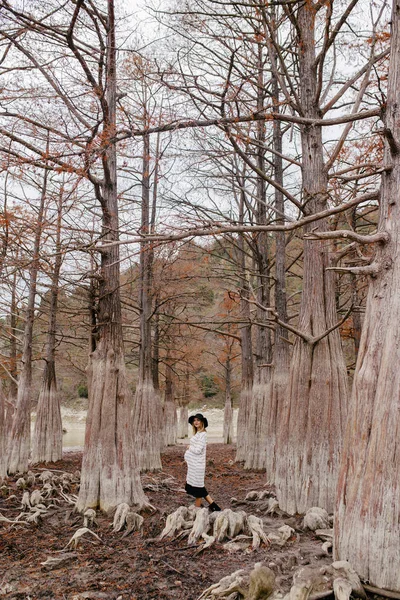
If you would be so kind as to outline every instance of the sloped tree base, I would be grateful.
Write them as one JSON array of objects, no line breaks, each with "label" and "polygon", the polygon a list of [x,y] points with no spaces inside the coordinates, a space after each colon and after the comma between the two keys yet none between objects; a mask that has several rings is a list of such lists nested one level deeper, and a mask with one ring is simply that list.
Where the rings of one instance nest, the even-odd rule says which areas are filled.
[{"label": "sloped tree base", "polygon": [[30,403],[31,387],[25,384],[25,381],[23,377],[19,382],[17,405],[14,415],[11,433],[8,439],[8,467],[7,469],[9,474],[22,473],[26,472],[28,468],[30,453],[31,434],[30,423]]},{"label": "sloped tree base", "polygon": [[45,462],[55,462],[62,459],[62,426],[60,406],[57,395],[57,389],[55,379],[52,378],[50,382],[44,381],[40,392],[37,409],[37,416],[35,426],[35,431],[33,440],[32,459],[32,463]]},{"label": "sloped tree base", "polygon": [[107,512],[122,503],[143,505],[147,502],[142,489],[137,462],[135,456],[135,445],[133,441],[130,412],[130,394],[127,385],[123,353],[104,349],[102,344],[90,357],[88,372],[89,406],[86,427],[84,454],[83,458],[80,491],[77,503],[77,510],[83,512],[88,508],[98,508]]},{"label": "sloped tree base", "polygon": [[139,467],[141,471],[154,471],[162,468],[161,457],[160,453],[162,440],[162,435],[160,419],[161,411],[160,400],[155,390],[151,378],[143,381],[139,381],[135,394],[133,416],[133,427],[135,442],[135,451],[137,455]]}]

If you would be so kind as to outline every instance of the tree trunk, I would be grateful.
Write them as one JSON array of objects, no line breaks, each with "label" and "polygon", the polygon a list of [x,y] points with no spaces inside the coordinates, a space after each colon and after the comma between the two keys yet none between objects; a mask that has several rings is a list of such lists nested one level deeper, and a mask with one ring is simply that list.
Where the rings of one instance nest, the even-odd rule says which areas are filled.
[{"label": "tree trunk", "polygon": [[[332,513],[334,505],[334,496],[331,491],[336,488],[347,402],[347,375],[341,345],[339,330],[335,330],[316,344],[309,343],[299,336],[296,340],[291,365],[288,392],[288,405],[284,407],[276,482],[279,504],[282,510],[291,514],[304,512],[312,506],[319,506]],[[303,289],[298,328],[310,336],[318,336],[337,323],[335,303],[335,281],[332,273],[325,270],[329,266],[327,249],[324,242],[304,240],[304,253]],[[302,133],[303,200],[307,213],[315,213],[326,208],[327,192],[327,174],[324,168],[321,126],[303,126]],[[304,116],[315,119],[320,116],[316,98],[317,80],[315,66],[315,45],[314,34],[315,8],[309,2],[298,7],[300,89]],[[326,222],[320,220],[304,229],[321,231],[326,230]]]},{"label": "tree trunk", "polygon": [[[136,443],[133,437],[130,414],[131,408],[131,397],[126,378],[121,317],[119,245],[102,248],[101,257],[101,274],[99,286],[98,327],[98,343],[96,349],[90,356],[88,368],[88,385],[89,399],[80,489],[76,509],[81,512],[90,507],[107,511],[122,503],[142,505],[146,500],[142,489],[135,452]],[[104,130],[109,140],[103,154],[103,164],[104,180],[98,195],[102,208],[103,221],[102,238],[105,244],[118,240],[118,210],[116,152],[114,137],[116,122],[116,50],[114,8],[114,0],[108,0],[107,43],[106,67],[107,71],[106,106],[104,117]]]},{"label": "tree trunk", "polygon": [[190,400],[189,389],[189,371],[186,367],[184,386],[183,387],[182,399],[179,403],[178,428],[178,438],[183,439],[188,437],[188,405]]},{"label": "tree trunk", "polygon": [[20,377],[19,376],[17,398],[10,436],[8,440],[8,473],[13,474],[19,472],[25,472],[28,468],[31,437],[31,398],[32,376],[32,350],[34,315],[38,269],[39,265],[40,242],[42,232],[44,211],[47,189],[48,171],[45,170],[38,214],[33,250],[33,256],[29,272],[29,289],[25,320]]},{"label": "tree trunk", "polygon": [[[254,251],[257,274],[257,323],[256,328],[255,367],[247,433],[248,443],[245,460],[245,469],[265,469],[267,444],[265,428],[266,410],[269,403],[271,374],[272,351],[270,329],[260,324],[266,321],[266,313],[262,307],[268,307],[270,303],[269,278],[270,274],[268,240],[266,232],[260,232],[257,237],[256,245]],[[257,174],[257,224],[266,226],[266,206],[265,179]],[[264,88],[263,73],[264,69],[262,45],[258,43],[258,76],[257,99],[257,111],[264,111]],[[264,146],[265,142],[265,122],[260,120],[257,124],[257,139],[258,143],[257,156],[257,166],[260,172],[264,172],[265,168]]]},{"label": "tree trunk", "polygon": [[225,368],[225,403],[224,410],[223,433],[223,439],[225,444],[231,444],[233,441],[233,408],[232,404],[231,383],[232,366],[231,361],[230,355],[228,354],[226,359]]},{"label": "tree trunk", "polygon": [[169,362],[169,358],[167,355],[166,364],[166,372],[165,391],[163,413],[164,442],[166,446],[171,446],[176,444],[177,438],[177,413],[174,398],[173,372]]},{"label": "tree trunk", "polygon": [[[139,378],[134,399],[133,422],[140,469],[144,471],[153,471],[162,468],[160,452],[162,444],[162,436],[160,435],[162,410],[159,396],[154,388],[152,366],[151,315],[151,307],[152,251],[151,246],[147,241],[141,242],[140,263],[139,303],[140,309],[140,337]],[[143,141],[142,204],[142,221],[141,234],[149,233],[150,165],[150,147],[149,136],[145,135]]]},{"label": "tree trunk", "polygon": [[[398,443],[400,424],[399,399],[400,377],[400,346],[398,341],[400,334],[400,158],[399,150],[400,132],[400,115],[398,107],[398,92],[400,85],[400,0],[393,0],[391,49],[385,122],[387,133],[384,164],[392,166],[382,174],[379,231],[388,231],[391,241],[377,249],[375,261],[381,267],[379,273],[370,282],[360,348],[357,361],[339,478],[334,529],[334,553],[337,558],[349,561],[362,579],[377,587],[400,592],[400,572],[399,568],[400,536],[399,506],[400,488],[399,472],[400,464],[400,447]],[[392,139],[396,140],[397,148],[387,143]]]},{"label": "tree trunk", "polygon": [[243,236],[239,235],[239,257],[241,273],[241,285],[240,316],[242,321],[248,321],[248,324],[242,324],[240,329],[241,341],[241,356],[242,368],[241,387],[238,416],[237,429],[237,444],[236,461],[246,461],[248,446],[248,432],[249,416],[252,398],[253,378],[253,361],[251,331],[249,297],[249,288],[245,264]]},{"label": "tree trunk", "polygon": [[[285,412],[282,408],[287,400],[287,389],[289,377],[290,352],[287,329],[277,324],[275,328],[274,341],[273,366],[271,385],[270,402],[266,409],[265,432],[266,444],[266,474],[268,482],[272,483],[275,481],[276,455],[278,451],[279,439],[280,418]],[[275,233],[275,286],[274,290],[275,302],[275,310],[281,322],[287,322],[286,285],[286,242],[284,231]],[[283,186],[282,136],[281,123],[276,119],[273,124],[273,146],[276,153],[272,158],[274,166],[274,177],[276,182]],[[285,221],[284,213],[285,209],[283,195],[280,190],[275,189],[275,217],[277,225],[284,225]],[[274,110],[279,113],[279,88],[277,78],[273,76],[272,91]]]},{"label": "tree trunk", "polygon": [[32,451],[32,462],[55,462],[62,459],[62,425],[60,403],[58,398],[55,365],[56,332],[57,320],[57,312],[59,288],[59,278],[62,261],[61,246],[62,196],[62,192],[60,192],[57,221],[56,248],[56,255],[52,280],[49,313],[49,324],[44,372],[38,401],[35,428]]},{"label": "tree trunk", "polygon": [[178,431],[178,437],[179,439],[183,439],[188,437],[188,409],[187,405],[186,405],[179,407]]},{"label": "tree trunk", "polygon": [[0,482],[3,481],[7,474],[7,438],[5,424],[5,400],[4,395],[2,390],[0,390]]}]

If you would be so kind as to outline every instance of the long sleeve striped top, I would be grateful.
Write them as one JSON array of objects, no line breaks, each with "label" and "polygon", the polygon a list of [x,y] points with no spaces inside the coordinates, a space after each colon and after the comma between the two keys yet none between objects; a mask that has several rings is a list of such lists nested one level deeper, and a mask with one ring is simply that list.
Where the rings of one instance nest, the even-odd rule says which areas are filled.
[{"label": "long sleeve striped top", "polygon": [[204,487],[204,483],[206,460],[206,453],[207,433],[204,431],[198,432],[190,439],[190,447],[186,451],[184,457],[188,467],[186,482],[193,487]]}]

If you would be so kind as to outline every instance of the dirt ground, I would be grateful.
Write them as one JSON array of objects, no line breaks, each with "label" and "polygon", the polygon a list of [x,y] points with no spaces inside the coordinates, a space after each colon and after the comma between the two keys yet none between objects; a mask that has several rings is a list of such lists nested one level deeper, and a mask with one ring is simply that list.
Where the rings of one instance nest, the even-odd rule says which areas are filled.
[{"label": "dirt ground", "polygon": [[[245,471],[240,464],[234,463],[235,447],[209,443],[207,451],[207,470],[206,487],[222,508],[240,509],[263,518],[265,532],[269,533],[287,523],[297,531],[284,546],[261,547],[255,551],[230,554],[218,543],[194,557],[195,548],[187,546],[187,539],[154,541],[164,527],[166,516],[182,505],[190,505],[192,501],[184,492],[185,468],[182,464],[183,446],[176,446],[168,449],[163,455],[163,471],[142,476],[143,486],[154,486],[146,491],[150,503],[158,509],[156,513],[145,513],[143,534],[136,532],[123,538],[123,532],[112,533],[112,516],[98,515],[93,531],[102,539],[84,536],[76,549],[69,550],[70,554],[68,563],[52,570],[47,570],[41,565],[48,557],[58,557],[77,529],[83,526],[82,516],[73,513],[73,507],[65,502],[50,509],[41,521],[27,525],[0,523],[0,598],[32,600],[44,598],[62,600],[104,599],[123,600],[195,600],[205,588],[237,569],[251,567],[257,562],[270,566],[277,574],[277,584],[283,589],[289,590],[294,570],[301,565],[330,563],[332,559],[321,550],[322,543],[313,533],[301,531],[301,518],[290,518],[284,515],[266,516],[260,508],[260,501],[245,505],[233,506],[230,499],[243,500],[249,491],[267,489],[264,472]],[[17,478],[10,478],[1,490],[0,515],[12,521],[19,514],[23,490],[16,487]],[[66,453],[63,461],[50,465],[39,465],[31,470],[37,474],[47,469],[73,473],[80,468],[82,453]],[[37,479],[29,491],[43,486]],[[76,484],[71,486],[70,493],[78,493]],[[163,483],[170,475],[176,480]]]}]

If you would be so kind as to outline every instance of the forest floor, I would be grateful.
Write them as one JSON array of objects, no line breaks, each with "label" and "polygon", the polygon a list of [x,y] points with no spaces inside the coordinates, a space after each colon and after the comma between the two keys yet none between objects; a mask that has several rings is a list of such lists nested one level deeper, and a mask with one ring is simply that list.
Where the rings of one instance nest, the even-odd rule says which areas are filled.
[{"label": "forest floor", "polygon": [[[196,600],[204,589],[237,569],[246,568],[251,569],[256,562],[261,562],[275,570],[278,586],[286,591],[290,588],[294,571],[301,565],[321,565],[331,563],[332,559],[321,550],[322,542],[312,533],[301,530],[301,517],[288,517],[284,515],[265,515],[259,501],[233,507],[231,499],[243,500],[248,492],[255,490],[268,490],[264,473],[244,470],[241,465],[234,462],[235,447],[218,444],[209,444],[207,450],[207,470],[206,487],[221,507],[242,510],[262,518],[267,534],[288,523],[296,531],[284,546],[272,545],[268,547],[262,544],[257,550],[228,553],[219,542],[195,556],[196,549],[187,545],[187,539],[154,541],[164,527],[166,516],[182,505],[187,506],[193,502],[183,491],[186,469],[182,463],[183,447],[179,446],[168,448],[163,455],[163,472],[142,475],[144,487],[153,486],[146,493],[150,503],[157,508],[157,512],[144,514],[143,533],[135,532],[123,538],[123,532],[113,533],[111,516],[99,515],[93,530],[102,540],[85,534],[76,549],[70,549],[67,563],[51,570],[41,564],[51,557],[58,557],[77,529],[83,526],[82,517],[73,513],[73,507],[66,503],[54,506],[37,524],[12,524],[0,521],[0,598],[27,600],[47,599],[66,600],[102,599],[125,600]],[[0,514],[12,521],[20,512],[23,490],[16,486],[17,478],[9,478],[0,498]],[[49,465],[38,465],[31,470],[37,474],[46,470],[74,473],[81,466],[82,452],[65,453],[63,461]],[[41,490],[42,485],[37,479],[29,491],[36,487]],[[77,493],[76,486],[72,485],[70,492]]]}]

